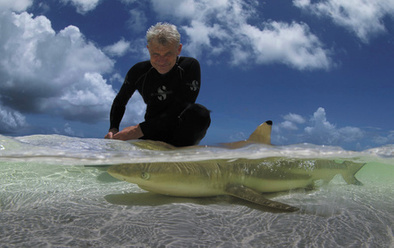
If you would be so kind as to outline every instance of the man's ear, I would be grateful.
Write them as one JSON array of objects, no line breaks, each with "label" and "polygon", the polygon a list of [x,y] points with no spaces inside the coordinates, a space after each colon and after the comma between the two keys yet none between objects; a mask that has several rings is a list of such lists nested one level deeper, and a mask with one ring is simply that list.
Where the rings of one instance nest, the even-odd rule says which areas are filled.
[{"label": "man's ear", "polygon": [[180,55],[182,48],[182,44],[179,44],[178,51],[177,50],[177,55]]}]

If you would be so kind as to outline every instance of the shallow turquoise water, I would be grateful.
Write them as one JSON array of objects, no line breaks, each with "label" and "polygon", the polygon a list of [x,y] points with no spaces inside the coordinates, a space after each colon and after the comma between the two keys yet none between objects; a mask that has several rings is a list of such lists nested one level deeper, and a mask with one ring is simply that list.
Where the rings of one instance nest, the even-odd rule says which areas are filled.
[{"label": "shallow turquoise water", "polygon": [[[360,152],[346,151],[336,147],[325,147],[306,144],[278,147],[260,146],[256,145],[234,150],[209,147],[167,151],[153,151],[141,149],[133,143],[99,139],[83,139],[52,135],[48,136],[32,136],[12,138],[0,135],[0,247],[117,247],[121,246],[140,247],[394,247],[394,179],[394,146],[380,147]],[[162,196],[148,193],[129,183],[118,181],[107,174],[105,165],[130,162],[198,160],[214,158],[262,158],[279,156],[287,158],[334,159],[367,163],[355,176],[365,185],[359,186],[346,184],[341,177],[336,177],[330,182],[313,191],[293,190],[288,193],[272,196],[274,200],[300,207],[301,211],[293,213],[286,213],[263,209],[248,203],[225,196],[210,198],[179,198]],[[92,164],[96,167],[84,167]]]}]

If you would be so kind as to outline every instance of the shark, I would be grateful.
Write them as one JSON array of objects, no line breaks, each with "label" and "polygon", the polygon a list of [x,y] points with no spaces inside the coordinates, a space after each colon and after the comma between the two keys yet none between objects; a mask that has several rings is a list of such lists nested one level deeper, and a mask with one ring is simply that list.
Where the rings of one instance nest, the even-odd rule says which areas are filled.
[{"label": "shark", "polygon": [[[253,159],[242,158],[234,159],[214,159],[198,161],[172,162],[132,163],[118,164],[110,166],[107,171],[112,176],[121,180],[136,184],[142,189],[158,194],[181,197],[206,197],[228,195],[238,198],[266,207],[282,211],[295,212],[300,208],[269,199],[263,194],[288,191],[293,189],[306,188],[312,188],[317,180],[328,182],[339,173],[348,184],[362,185],[355,175],[365,164],[348,161],[338,161],[323,159],[304,159],[281,157],[267,157],[269,158]],[[272,122],[268,121],[258,126],[247,140],[226,144],[225,147],[236,148],[255,143],[271,145],[270,139]],[[148,147],[152,149],[173,149],[172,147],[158,143],[149,143]]]}]

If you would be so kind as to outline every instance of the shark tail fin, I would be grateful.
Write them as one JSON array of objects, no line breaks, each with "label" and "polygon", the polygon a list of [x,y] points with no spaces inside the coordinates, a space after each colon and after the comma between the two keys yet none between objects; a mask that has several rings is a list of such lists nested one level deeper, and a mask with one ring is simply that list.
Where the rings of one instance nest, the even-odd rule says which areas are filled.
[{"label": "shark tail fin", "polygon": [[345,176],[343,176],[344,180],[349,184],[359,185],[363,185],[355,176],[360,169],[366,164],[362,163],[357,163],[349,161],[345,161],[344,164],[348,166],[351,172]]},{"label": "shark tail fin", "polygon": [[255,131],[250,135],[247,141],[254,143],[259,143],[264,144],[271,145],[271,136],[272,126],[273,122],[270,120],[268,120],[257,127]]}]

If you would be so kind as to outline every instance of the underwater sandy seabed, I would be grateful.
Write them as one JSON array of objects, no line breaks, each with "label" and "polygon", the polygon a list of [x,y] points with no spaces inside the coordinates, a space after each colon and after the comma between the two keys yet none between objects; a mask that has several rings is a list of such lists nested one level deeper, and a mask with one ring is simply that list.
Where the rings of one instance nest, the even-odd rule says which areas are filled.
[{"label": "underwater sandy seabed", "polygon": [[[388,146],[361,152],[350,152],[338,148],[320,147],[307,144],[272,148],[253,146],[234,151],[215,148],[192,149],[185,151],[144,151],[130,143],[65,137],[52,135],[11,138],[0,135],[0,247],[222,247],[394,247],[394,179],[394,146]],[[340,176],[314,190],[297,190],[270,196],[273,200],[299,207],[300,211],[291,213],[279,212],[226,196],[207,198],[180,198],[157,195],[140,189],[136,185],[116,180],[106,172],[107,164],[131,161],[174,160],[227,157],[266,157],[273,156],[345,159],[367,162],[365,166],[355,175],[364,186],[348,185]],[[83,165],[96,165],[89,168]]]}]

